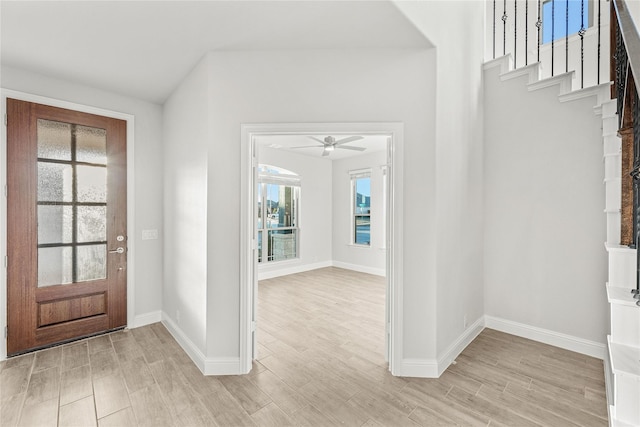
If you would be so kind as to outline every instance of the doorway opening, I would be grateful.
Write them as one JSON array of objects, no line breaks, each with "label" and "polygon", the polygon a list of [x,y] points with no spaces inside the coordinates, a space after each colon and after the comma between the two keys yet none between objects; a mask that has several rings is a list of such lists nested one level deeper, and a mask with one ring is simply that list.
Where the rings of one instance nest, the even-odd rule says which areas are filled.
[{"label": "doorway opening", "polygon": [[[402,254],[401,250],[402,222],[393,220],[400,217],[402,202],[402,181],[403,125],[398,123],[328,123],[324,124],[278,124],[242,126],[242,224],[240,357],[242,374],[250,372],[257,348],[257,314],[258,280],[291,273],[313,270],[320,274],[348,273],[350,268],[360,271],[359,275],[376,274],[384,293],[384,356],[392,374],[398,375],[402,357]],[[359,252],[359,256],[375,254],[381,257],[378,267],[343,263],[334,261],[333,248],[329,248],[329,258],[315,255],[311,249],[299,245],[300,237],[306,232],[304,215],[311,206],[305,205],[305,172],[298,170],[291,171],[299,175],[302,185],[296,191],[302,196],[288,207],[285,200],[280,213],[277,207],[277,202],[265,196],[265,185],[259,185],[261,165],[263,170],[273,156],[259,154],[267,150],[289,156],[290,165],[293,152],[306,151],[315,157],[328,157],[334,155],[338,158],[369,148],[367,161],[371,162],[376,143],[380,153],[369,167],[349,167],[355,163],[340,158],[341,167],[349,169],[343,176],[346,181],[346,193],[335,197],[331,189],[327,190],[330,198],[340,197],[341,201],[351,205],[351,211],[345,219],[347,229],[341,235],[340,245]],[[266,253],[276,257],[290,246],[289,254],[293,259],[282,263],[274,269],[263,268],[259,278],[258,258]],[[283,218],[282,230],[276,233],[273,247],[265,246],[264,233],[270,236],[268,226],[258,227],[259,220],[268,221],[276,223]],[[371,194],[371,179],[379,180],[374,184],[378,193],[374,199]],[[309,176],[309,191],[318,190]],[[287,185],[285,177],[282,190],[285,197]],[[333,179],[329,179],[325,186],[332,186]],[[288,228],[295,228],[296,233],[289,232]],[[332,167],[328,167],[329,173],[333,175]],[[343,270],[331,266],[348,268]],[[330,216],[334,212],[324,212]],[[319,171],[306,171],[313,174]]]}]

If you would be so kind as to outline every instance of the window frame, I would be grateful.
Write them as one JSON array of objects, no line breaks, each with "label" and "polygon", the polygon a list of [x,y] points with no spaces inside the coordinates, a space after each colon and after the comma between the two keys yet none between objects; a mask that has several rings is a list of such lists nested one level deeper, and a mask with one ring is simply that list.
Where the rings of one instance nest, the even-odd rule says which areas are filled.
[{"label": "window frame", "polygon": [[[259,265],[263,265],[300,259],[300,209],[301,177],[293,172],[269,165],[260,164],[258,170],[257,191],[256,191],[259,201],[256,212],[256,228],[257,232],[256,236],[258,243],[258,251],[257,260]],[[264,217],[265,213],[264,209],[267,205],[267,185],[276,185],[280,186],[291,187],[292,191],[291,221],[292,225],[281,227],[270,227]],[[274,259],[274,255],[269,253],[269,235],[280,231],[290,231],[294,234],[294,256],[283,259]],[[262,245],[267,242],[265,246]]]}]

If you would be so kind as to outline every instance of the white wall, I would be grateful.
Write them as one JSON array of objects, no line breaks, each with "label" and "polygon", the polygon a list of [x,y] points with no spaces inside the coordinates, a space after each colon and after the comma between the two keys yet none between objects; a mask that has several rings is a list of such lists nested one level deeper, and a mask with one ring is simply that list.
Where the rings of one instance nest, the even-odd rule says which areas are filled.
[{"label": "white wall", "polygon": [[[333,260],[335,265],[379,275],[385,275],[386,255],[384,238],[385,226],[384,220],[383,185],[384,176],[381,166],[386,164],[386,151],[380,151],[372,153],[333,161],[333,227],[332,236]],[[371,168],[371,246],[352,245],[352,205],[351,182],[349,171]]]},{"label": "white wall", "polygon": [[[437,82],[435,121],[435,151],[432,158],[414,157],[407,152],[405,181],[413,184],[405,187],[405,200],[411,201],[411,209],[407,209],[405,215],[405,262],[409,261],[413,267],[404,278],[408,282],[422,284],[412,300],[406,301],[405,313],[413,321],[407,327],[406,354],[430,354],[430,358],[437,358],[439,371],[445,368],[467,340],[479,329],[468,329],[484,315],[483,277],[483,211],[482,138],[483,116],[481,65],[483,61],[484,2],[471,1],[394,2],[410,21],[436,46]],[[426,341],[437,343],[434,347],[423,347]],[[464,327],[463,320],[466,315],[469,327]],[[435,178],[436,186],[430,185]]]},{"label": "white wall", "polygon": [[484,273],[486,315],[598,343],[604,343],[607,326],[607,301],[604,285],[607,279],[607,259],[603,243],[606,239],[601,129],[602,120],[594,114],[595,97],[564,103],[557,101],[558,87],[552,87],[528,93],[525,77],[503,82],[497,78],[497,68],[485,71],[485,185],[484,216],[485,220]]},{"label": "white wall", "polygon": [[[226,229],[229,225],[225,222],[207,223],[208,196],[208,156],[210,141],[208,111],[209,101],[207,89],[209,76],[206,57],[185,79],[165,103],[163,128],[164,150],[164,166],[165,260],[164,269],[163,310],[168,319],[169,325],[179,337],[186,340],[187,351],[193,351],[193,346],[204,355],[206,351],[206,322],[208,238],[215,238],[215,234],[209,237],[208,230]],[[233,215],[237,209],[225,198],[215,197],[215,203],[211,203],[212,208]],[[216,186],[223,187],[227,185],[228,180],[216,182]]]},{"label": "white wall", "polygon": [[[381,122],[403,122],[405,147],[405,193],[422,195],[409,200],[404,207],[405,223],[422,225],[425,218],[433,208],[430,197],[434,194],[433,170],[435,151],[433,132],[435,85],[434,56],[431,50],[371,50],[362,51],[344,50],[235,52],[210,53],[209,98],[212,104],[209,113],[212,135],[209,147],[208,172],[208,224],[224,224],[224,227],[209,227],[207,348],[208,356],[222,358],[238,357],[240,262],[239,236],[240,222],[237,210],[240,206],[240,127],[242,123]],[[415,327],[404,335],[413,357],[428,357],[434,350],[430,333],[424,333],[424,325],[429,325],[430,314],[423,308],[430,303],[424,288],[425,247],[433,240],[428,227],[417,226],[405,238],[406,252],[404,274],[405,314]],[[211,202],[224,200],[230,209],[211,209]]]},{"label": "white wall", "polygon": [[330,265],[332,260],[331,231],[333,224],[331,215],[332,203],[332,161],[322,157],[315,157],[259,146],[258,153],[258,162],[284,168],[300,175],[301,179],[300,214],[299,218],[300,232],[299,258],[297,259],[259,265],[259,279],[298,272]]},{"label": "white wall", "polygon": [[640,1],[638,0],[626,0],[626,3],[629,11],[631,15],[637,30],[640,31]]},{"label": "white wall", "polygon": [[[129,261],[129,265],[135,265],[135,319],[128,319],[129,325],[151,321],[159,321],[159,312],[162,306],[161,290],[163,281],[162,266],[163,262],[162,245],[163,237],[161,232],[158,240],[141,240],[141,230],[146,229],[162,230],[163,219],[162,202],[162,156],[161,142],[162,113],[160,106],[144,101],[15,68],[2,66],[0,85],[3,88],[123,113],[135,115],[134,143],[135,191],[135,219],[136,235],[132,235],[130,230],[129,240],[135,243],[135,258]],[[5,305],[7,301],[0,301],[0,305]]]}]

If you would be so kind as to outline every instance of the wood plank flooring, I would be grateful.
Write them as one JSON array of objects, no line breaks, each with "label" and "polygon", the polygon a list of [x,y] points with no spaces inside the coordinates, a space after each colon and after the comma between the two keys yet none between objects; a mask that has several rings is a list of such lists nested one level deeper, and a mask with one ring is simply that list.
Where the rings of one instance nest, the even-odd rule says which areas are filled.
[{"label": "wood plank flooring", "polygon": [[602,361],[486,328],[439,379],[398,378],[389,375],[384,357],[384,313],[385,291],[383,278],[335,268],[329,268],[263,281],[259,285],[258,357],[249,376],[204,377],[161,323],[122,331],[16,357],[0,363],[0,426],[163,426],[425,426],[458,425],[499,426],[607,426],[607,416]]}]

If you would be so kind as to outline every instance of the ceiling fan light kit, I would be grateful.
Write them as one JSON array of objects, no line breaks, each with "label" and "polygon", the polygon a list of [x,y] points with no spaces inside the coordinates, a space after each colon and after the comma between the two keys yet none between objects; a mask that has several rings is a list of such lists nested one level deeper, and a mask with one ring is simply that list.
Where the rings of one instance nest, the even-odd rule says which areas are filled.
[{"label": "ceiling fan light kit", "polygon": [[337,148],[341,149],[345,149],[357,151],[364,151],[367,149],[364,147],[344,146],[342,145],[365,138],[361,136],[354,135],[338,140],[337,140],[332,136],[326,136],[325,138],[321,139],[314,136],[309,136],[309,138],[313,140],[322,144],[323,145],[313,145],[307,146],[291,147],[292,149],[307,148],[323,148],[322,156],[327,156]]}]

